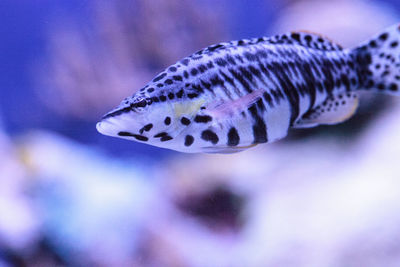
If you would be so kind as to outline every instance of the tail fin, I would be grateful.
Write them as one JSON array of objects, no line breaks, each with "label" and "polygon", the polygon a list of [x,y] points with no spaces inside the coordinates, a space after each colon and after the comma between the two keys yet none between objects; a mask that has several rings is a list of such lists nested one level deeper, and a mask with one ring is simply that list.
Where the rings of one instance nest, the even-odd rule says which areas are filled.
[{"label": "tail fin", "polygon": [[379,91],[387,94],[400,95],[400,24],[388,28],[382,33],[381,33],[352,51],[357,59],[358,66],[358,70],[362,88]]}]

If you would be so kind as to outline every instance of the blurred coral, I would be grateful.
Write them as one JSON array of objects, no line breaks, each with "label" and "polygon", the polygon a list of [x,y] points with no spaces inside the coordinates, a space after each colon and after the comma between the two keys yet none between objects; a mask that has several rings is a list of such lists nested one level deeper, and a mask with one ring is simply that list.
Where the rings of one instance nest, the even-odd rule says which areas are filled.
[{"label": "blurred coral", "polygon": [[157,0],[152,1],[142,0],[128,1],[119,0],[115,1],[89,1],[90,11],[86,21],[78,21],[66,16],[61,18],[49,31],[48,55],[37,68],[39,73],[38,92],[45,104],[58,113],[86,120],[96,118],[142,87],[159,71],[183,57],[210,44],[224,40],[225,36],[222,16],[217,10],[194,1],[168,0],[169,1]]}]

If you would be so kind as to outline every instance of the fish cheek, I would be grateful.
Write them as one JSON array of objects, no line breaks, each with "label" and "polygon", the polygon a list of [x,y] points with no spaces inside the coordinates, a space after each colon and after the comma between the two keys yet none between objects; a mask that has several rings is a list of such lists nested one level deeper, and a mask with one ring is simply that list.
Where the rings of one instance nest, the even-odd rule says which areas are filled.
[{"label": "fish cheek", "polygon": [[175,118],[179,119],[182,117],[186,117],[190,118],[194,116],[200,109],[206,101],[204,99],[200,98],[201,99],[191,100],[184,100],[177,102],[176,101],[173,105],[173,110]]}]

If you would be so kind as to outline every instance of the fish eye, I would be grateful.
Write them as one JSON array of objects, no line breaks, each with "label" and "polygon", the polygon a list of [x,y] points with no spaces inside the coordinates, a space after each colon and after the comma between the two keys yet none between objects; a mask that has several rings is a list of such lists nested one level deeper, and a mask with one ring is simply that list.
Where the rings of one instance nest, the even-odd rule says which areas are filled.
[{"label": "fish eye", "polygon": [[140,112],[144,110],[146,107],[147,106],[151,104],[149,101],[142,97],[138,97],[135,102],[131,104],[131,108],[132,110]]}]

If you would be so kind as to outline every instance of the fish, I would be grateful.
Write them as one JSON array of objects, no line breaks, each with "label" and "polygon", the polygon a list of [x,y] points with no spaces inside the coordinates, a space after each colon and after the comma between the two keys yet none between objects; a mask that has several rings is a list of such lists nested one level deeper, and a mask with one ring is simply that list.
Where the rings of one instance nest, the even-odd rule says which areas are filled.
[{"label": "fish", "polygon": [[146,85],[131,96],[123,100],[117,107],[106,114],[96,125],[97,131],[105,135],[127,139],[159,147],[187,153],[222,153],[226,154],[240,152],[260,144],[271,143],[284,138],[292,128],[309,128],[321,125],[334,125],[345,121],[355,114],[359,101],[359,92],[364,91],[377,92],[399,96],[400,76],[400,24],[390,27],[354,48],[345,48],[321,35],[305,31],[291,32],[279,35],[219,43],[203,49],[187,57],[168,67]]}]

